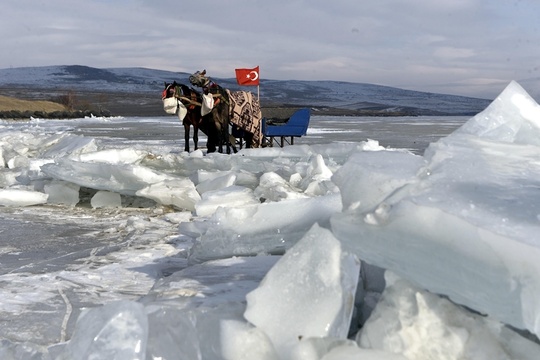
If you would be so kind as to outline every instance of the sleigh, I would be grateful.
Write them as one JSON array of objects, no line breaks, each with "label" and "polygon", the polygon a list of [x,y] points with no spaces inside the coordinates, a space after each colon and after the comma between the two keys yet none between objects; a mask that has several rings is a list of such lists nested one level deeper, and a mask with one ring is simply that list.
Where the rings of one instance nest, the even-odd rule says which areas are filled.
[{"label": "sleigh", "polygon": [[274,143],[281,147],[285,147],[285,144],[294,145],[294,137],[300,137],[306,135],[307,130],[310,118],[310,112],[308,108],[304,108],[296,111],[287,120],[280,120],[263,117],[262,122],[263,144],[270,147],[274,147]]}]

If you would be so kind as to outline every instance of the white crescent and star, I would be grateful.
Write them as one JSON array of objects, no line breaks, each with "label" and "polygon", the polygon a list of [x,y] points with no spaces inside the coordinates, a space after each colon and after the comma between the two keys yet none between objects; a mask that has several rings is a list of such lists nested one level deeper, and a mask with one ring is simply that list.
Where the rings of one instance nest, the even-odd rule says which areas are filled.
[{"label": "white crescent and star", "polygon": [[258,78],[259,77],[258,72],[254,71],[251,71],[247,76],[247,78],[251,80],[252,81],[256,81]]}]

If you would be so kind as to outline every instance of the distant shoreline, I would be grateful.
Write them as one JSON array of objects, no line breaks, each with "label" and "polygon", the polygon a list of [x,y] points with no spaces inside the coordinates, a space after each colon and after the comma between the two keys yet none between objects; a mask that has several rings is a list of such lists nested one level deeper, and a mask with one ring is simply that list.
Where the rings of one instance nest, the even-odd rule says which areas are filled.
[{"label": "distant shoreline", "polygon": [[[152,93],[145,92],[139,93],[126,93],[107,91],[74,90],[59,88],[35,88],[29,89],[22,86],[1,86],[0,94],[17,100],[54,102],[58,104],[58,99],[69,95],[73,96],[74,106],[72,110],[65,109],[61,110],[56,109],[52,111],[29,109],[0,107],[0,119],[26,119],[35,118],[66,119],[92,116],[125,116],[142,117],[167,116],[162,107],[161,96],[160,92]],[[382,117],[413,116],[420,116],[424,115],[437,116],[474,115],[474,113],[448,114],[431,111],[424,111],[417,109],[402,109],[394,111],[374,108],[354,110],[334,107],[291,104],[271,102],[267,102],[263,100],[261,106],[263,117],[272,118],[287,118],[297,109],[306,107],[311,109],[312,115],[329,116],[359,116]]]}]

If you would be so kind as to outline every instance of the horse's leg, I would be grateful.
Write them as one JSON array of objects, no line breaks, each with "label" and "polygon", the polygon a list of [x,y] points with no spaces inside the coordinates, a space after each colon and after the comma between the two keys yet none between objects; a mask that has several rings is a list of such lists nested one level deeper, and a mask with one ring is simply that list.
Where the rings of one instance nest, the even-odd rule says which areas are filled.
[{"label": "horse's leg", "polygon": [[253,134],[247,131],[245,131],[244,134],[244,139],[246,144],[246,148],[250,148],[252,147],[253,135]]},{"label": "horse's leg", "polygon": [[[231,134],[229,134],[228,139],[229,139],[229,143],[231,146],[234,153],[237,153],[238,151],[236,144],[237,138],[233,137],[235,136]],[[240,145],[240,150],[241,148],[241,143]]]},{"label": "horse's leg", "polygon": [[217,146],[218,144],[218,151],[219,153],[223,153],[223,144],[222,133],[223,132],[219,131]]},{"label": "horse's leg", "polygon": [[218,147],[218,151],[219,153],[223,153],[223,145],[225,140],[224,135],[223,133],[224,129],[222,125],[222,113],[220,110],[221,106],[218,106],[213,108],[211,113],[212,117],[213,126],[215,130],[216,142]]},{"label": "horse's leg", "polygon": [[208,153],[212,153],[216,151],[216,144],[219,144],[219,135],[218,130],[214,121],[214,116],[213,112],[209,114],[202,117],[202,125],[204,125],[203,130],[206,129],[205,133],[207,138],[206,147]]},{"label": "horse's leg", "polygon": [[214,118],[215,124],[219,134],[219,151],[223,154],[223,145],[227,146],[226,147],[226,153],[229,154],[231,153],[231,143],[229,137],[229,119],[228,106],[223,102],[219,105],[213,109],[214,114]]},{"label": "horse's leg", "polygon": [[187,113],[186,119],[189,123],[189,124],[193,126],[194,133],[193,134],[194,150],[198,150],[198,128],[199,124],[198,123],[198,119],[197,114],[193,111],[191,111]]},{"label": "horse's leg", "polygon": [[197,150],[198,148],[198,126],[195,122],[193,125],[194,130],[193,139],[194,145],[194,149]]},{"label": "horse's leg", "polygon": [[227,140],[225,136],[225,130],[222,125],[221,123],[216,125],[218,126],[219,139],[219,152],[222,153],[223,153],[223,145],[226,144],[227,150],[228,151],[229,151],[228,144]]},{"label": "horse's leg", "polygon": [[232,150],[235,154],[237,151],[236,147],[234,143],[235,142],[231,142],[229,128],[228,124],[225,126],[224,126],[222,134],[223,141],[226,147],[226,150],[227,154],[231,154],[231,152]]},{"label": "horse's leg", "polygon": [[184,119],[183,123],[185,132],[185,151],[188,152],[189,152],[190,128],[190,123],[186,120],[188,119]]},{"label": "horse's leg", "polygon": [[223,126],[223,124],[219,124],[220,127],[219,132],[219,152],[223,154],[223,145],[225,145],[225,151],[226,151],[228,155],[230,152],[229,144],[229,140],[225,134],[229,133],[227,132]]},{"label": "horse's leg", "polygon": [[216,143],[215,134],[210,135],[209,133],[207,143],[207,153],[212,153],[216,151]]},{"label": "horse's leg", "polygon": [[227,154],[231,154],[231,148],[233,153],[237,153],[238,151],[238,149],[236,147],[236,139],[229,130],[230,130],[228,125],[226,128],[226,134],[224,134],[226,140],[227,148]]}]

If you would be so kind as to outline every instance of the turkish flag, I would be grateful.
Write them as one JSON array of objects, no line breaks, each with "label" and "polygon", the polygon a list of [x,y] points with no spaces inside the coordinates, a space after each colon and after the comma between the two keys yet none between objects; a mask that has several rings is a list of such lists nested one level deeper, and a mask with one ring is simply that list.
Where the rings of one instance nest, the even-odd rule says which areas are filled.
[{"label": "turkish flag", "polygon": [[254,86],[259,85],[259,66],[256,67],[251,69],[244,69],[246,68],[239,69],[235,69],[237,82],[239,85],[250,86]]}]

